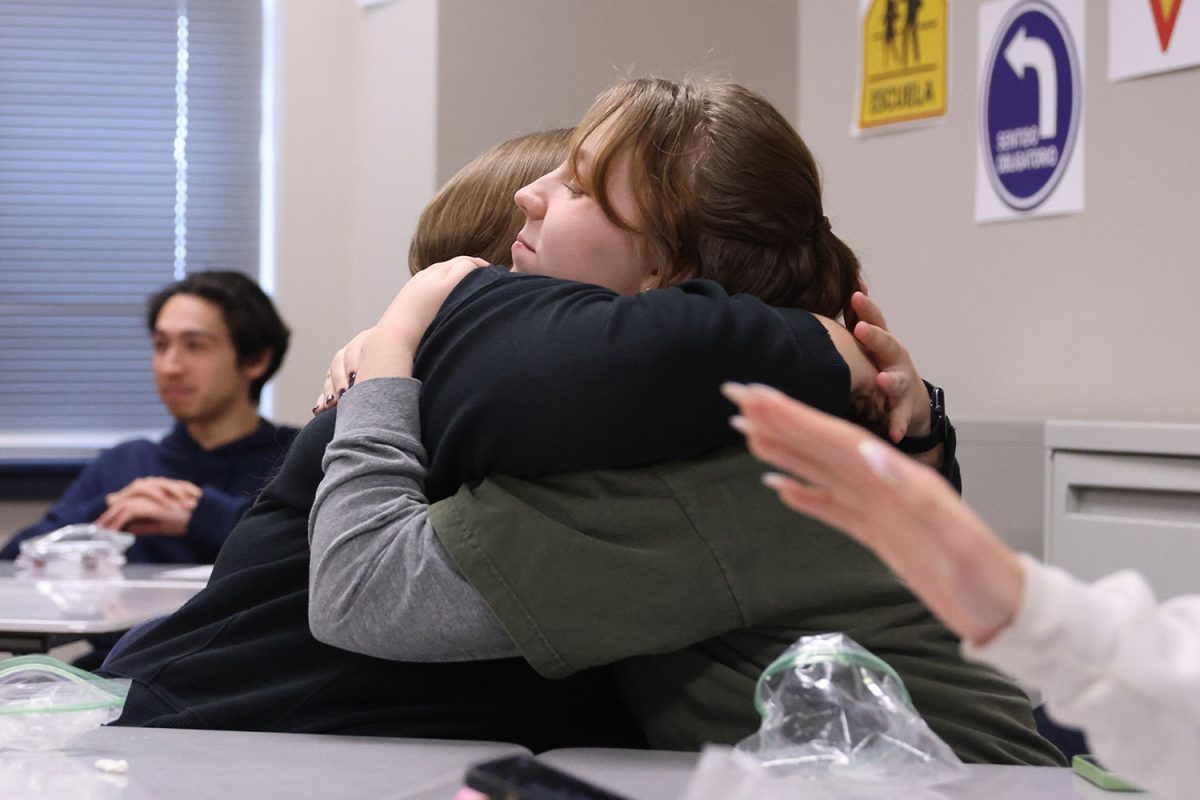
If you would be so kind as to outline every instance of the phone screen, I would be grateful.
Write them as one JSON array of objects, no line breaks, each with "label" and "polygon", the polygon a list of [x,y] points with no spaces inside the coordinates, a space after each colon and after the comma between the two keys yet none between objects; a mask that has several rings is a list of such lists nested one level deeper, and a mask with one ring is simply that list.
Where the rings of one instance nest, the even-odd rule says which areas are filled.
[{"label": "phone screen", "polygon": [[547,765],[527,756],[514,756],[474,765],[469,769],[466,779],[467,786],[485,794],[494,800],[627,800],[621,796],[607,791]]}]

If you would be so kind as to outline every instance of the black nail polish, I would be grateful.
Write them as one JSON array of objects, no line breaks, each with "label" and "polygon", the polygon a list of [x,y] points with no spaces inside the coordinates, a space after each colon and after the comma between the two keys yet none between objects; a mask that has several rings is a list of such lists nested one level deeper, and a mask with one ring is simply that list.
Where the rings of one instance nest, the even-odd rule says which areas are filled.
[{"label": "black nail polish", "polygon": [[345,388],[338,390],[338,395],[339,399],[345,394],[346,390]]},{"label": "black nail polish", "polygon": [[326,401],[326,404],[330,404],[334,401],[335,397],[332,393],[326,397],[325,403]]},{"label": "black nail polish", "polygon": [[349,374],[348,388],[354,386],[357,377],[357,373],[352,371]]},{"label": "black nail polish", "polygon": [[317,415],[320,409],[320,405],[314,405],[312,408],[312,415],[315,416]]}]

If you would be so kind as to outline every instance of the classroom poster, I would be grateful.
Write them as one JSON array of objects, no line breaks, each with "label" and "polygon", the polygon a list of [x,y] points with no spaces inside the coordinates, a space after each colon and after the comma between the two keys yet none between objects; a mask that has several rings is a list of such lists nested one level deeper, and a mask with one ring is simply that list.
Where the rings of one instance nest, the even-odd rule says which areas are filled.
[{"label": "classroom poster", "polygon": [[944,121],[947,111],[948,87],[948,0],[859,0],[859,77],[854,119],[851,128],[853,136],[906,129]]},{"label": "classroom poster", "polygon": [[979,4],[979,70],[977,168],[975,218],[978,223],[1081,212],[1083,208],[1084,167],[1083,150],[1084,0],[993,0]]},{"label": "classroom poster", "polygon": [[1116,81],[1200,65],[1200,0],[1109,0],[1109,79]]}]

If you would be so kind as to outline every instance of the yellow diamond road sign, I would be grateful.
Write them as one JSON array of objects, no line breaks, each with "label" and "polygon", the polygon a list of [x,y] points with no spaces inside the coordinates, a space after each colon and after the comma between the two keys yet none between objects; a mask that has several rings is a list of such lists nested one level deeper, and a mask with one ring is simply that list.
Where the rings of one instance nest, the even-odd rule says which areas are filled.
[{"label": "yellow diamond road sign", "polygon": [[947,109],[948,3],[944,0],[871,0],[861,16],[862,54],[860,98],[856,117],[857,129],[866,130],[889,125],[943,117]]}]

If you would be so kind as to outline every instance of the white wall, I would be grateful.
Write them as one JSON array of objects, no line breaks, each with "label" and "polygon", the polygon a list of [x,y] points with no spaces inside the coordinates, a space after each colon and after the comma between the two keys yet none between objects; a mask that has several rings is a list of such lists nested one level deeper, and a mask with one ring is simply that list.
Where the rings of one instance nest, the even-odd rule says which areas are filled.
[{"label": "white wall", "polygon": [[407,276],[407,244],[420,209],[444,179],[488,146],[526,131],[575,124],[599,91],[622,77],[653,73],[673,78],[688,74],[733,76],[759,90],[791,116],[796,109],[796,0],[760,0],[756,3],[617,0],[401,0],[365,9],[350,0],[289,0],[279,3],[278,55],[280,80],[277,299],[295,334],[293,348],[275,384],[275,419],[304,423],[333,350],[375,320]]},{"label": "white wall", "polygon": [[755,2],[531,0],[401,0],[366,10],[348,1],[292,0],[280,4],[282,77],[279,296],[298,336],[276,390],[278,418],[303,420],[332,346],[372,321],[404,277],[405,248],[416,214],[439,182],[488,145],[521,132],[575,121],[600,89],[625,74],[725,74],[756,87],[797,120],[824,170],[828,211],[837,231],[861,254],[874,293],[929,375],[947,387],[955,418],[1036,420],[1058,417],[1187,422],[1198,417],[1200,373],[1191,369],[1200,322],[1190,303],[1200,292],[1200,160],[1193,131],[1200,129],[1200,69],[1111,85],[1106,79],[1106,3],[1088,4],[1086,91],[1086,212],[1079,216],[984,226],[973,224],[976,78],[976,3],[953,3],[951,119],[937,128],[857,140],[848,135],[857,59],[855,2],[802,0]]},{"label": "white wall", "polygon": [[407,0],[364,10],[351,0],[291,0],[280,2],[277,47],[279,84],[277,270],[277,301],[294,332],[291,352],[275,383],[275,419],[295,423],[306,422],[332,352],[359,330],[373,322],[407,276],[407,245],[419,210],[435,189],[435,99],[436,3],[432,0]]},{"label": "white wall", "polygon": [[949,409],[959,427],[966,500],[1013,545],[1041,554],[1044,457],[1040,443],[1040,423],[1049,418],[1184,422],[1200,419],[1200,376],[1193,368],[1200,324],[1191,300],[1200,292],[1200,157],[1193,141],[1200,122],[1200,69],[1116,84],[1107,82],[1107,2],[1087,3],[1085,96],[1085,213],[1076,216],[983,226],[973,223],[976,135],[977,3],[952,2],[950,119],[939,127],[856,140],[848,135],[856,82],[856,3],[800,0],[800,130],[823,166],[828,211],[835,228],[861,256],[872,292],[915,355],[923,374],[947,387]]},{"label": "white wall", "polygon": [[649,75],[678,79],[687,75],[733,77],[764,94],[789,117],[794,114],[797,99],[796,0],[700,0],[501,0],[442,0],[439,5],[439,177],[442,181],[486,147],[513,136],[540,129],[575,125],[600,91],[622,78]]},{"label": "white wall", "polygon": [[354,332],[375,321],[408,275],[408,248],[419,214],[440,183],[436,176],[438,83],[437,66],[438,4],[432,0],[405,0],[364,12],[362,94],[360,101],[360,133],[355,145],[358,184],[354,207],[356,211],[356,256],[351,314]]},{"label": "white wall", "polygon": [[977,3],[952,2],[950,122],[937,128],[857,140],[848,135],[854,92],[856,3],[800,0],[800,130],[823,166],[829,215],[836,230],[859,252],[872,290],[930,378],[946,386],[951,414],[959,419],[1013,419],[1080,418],[1185,422],[1200,419],[1200,372],[1194,369],[1200,322],[1194,303],[1200,292],[1200,153],[1195,144],[1200,122],[1200,69],[1115,84],[1107,82],[1107,2],[1089,2],[1086,35],[1086,209],[1083,215],[985,226],[972,223],[976,136]]},{"label": "white wall", "polygon": [[13,534],[39,520],[50,507],[51,501],[30,500],[18,501],[0,501],[0,547],[4,546]]},{"label": "white wall", "polygon": [[1005,507],[1041,508],[1039,482],[1021,476],[1037,455],[1024,422],[1056,417],[1188,422],[1200,418],[1200,373],[1193,369],[1200,317],[1191,307],[1200,287],[1200,152],[1194,143],[1200,126],[1200,69],[1117,84],[1107,83],[1107,2],[1088,2],[1086,95],[1086,212],[1080,216],[987,226],[973,224],[977,2],[953,2],[951,119],[941,127],[856,141],[848,135],[856,71],[856,3],[850,0],[400,0],[365,9],[351,0],[277,0],[278,142],[277,298],[295,332],[293,349],[275,385],[276,419],[304,423],[332,350],[375,319],[406,276],[407,243],[418,212],[439,183],[486,146],[524,131],[575,123],[599,90],[624,75],[723,75],[757,88],[796,121],[824,169],[827,209],[836,229],[862,256],[873,292],[929,377],[947,387],[952,416],[963,425],[968,496],[995,524],[1015,526],[1014,540],[1034,540],[1033,523],[1005,513]]},{"label": "white wall", "polygon": [[279,300],[297,332],[296,346],[277,384],[277,418],[303,422],[332,349],[375,318],[403,279],[407,241],[419,209],[437,185],[483,148],[521,132],[574,123],[600,89],[625,75],[724,74],[758,89],[795,120],[824,169],[827,209],[836,230],[860,253],[874,294],[917,357],[923,373],[947,387],[951,414],[961,425],[967,497],[1011,542],[1037,552],[1040,539],[1041,461],[1036,422],[1061,417],[1151,421],[1195,421],[1200,414],[1200,375],[1193,368],[1200,318],[1190,306],[1200,289],[1200,159],[1193,132],[1200,128],[1200,69],[1114,85],[1107,82],[1107,3],[1088,3],[1086,87],[1086,212],[1072,217],[985,226],[973,224],[977,3],[953,3],[950,121],[935,128],[856,141],[848,135],[856,73],[856,4],[850,0],[664,0],[650,4],[628,0],[402,0],[365,10],[349,0],[287,0],[280,31],[283,86],[279,248]]},{"label": "white wall", "polygon": [[359,117],[356,106],[361,74],[361,27],[353,3],[303,0],[277,3],[276,57],[277,93],[277,156],[276,301],[294,333],[289,355],[274,383],[274,416],[278,421],[303,422],[306,402],[310,408],[321,386],[312,376],[317,352],[328,349],[328,340],[340,333],[350,305],[352,282],[346,278],[353,266],[354,179],[353,156]]}]

